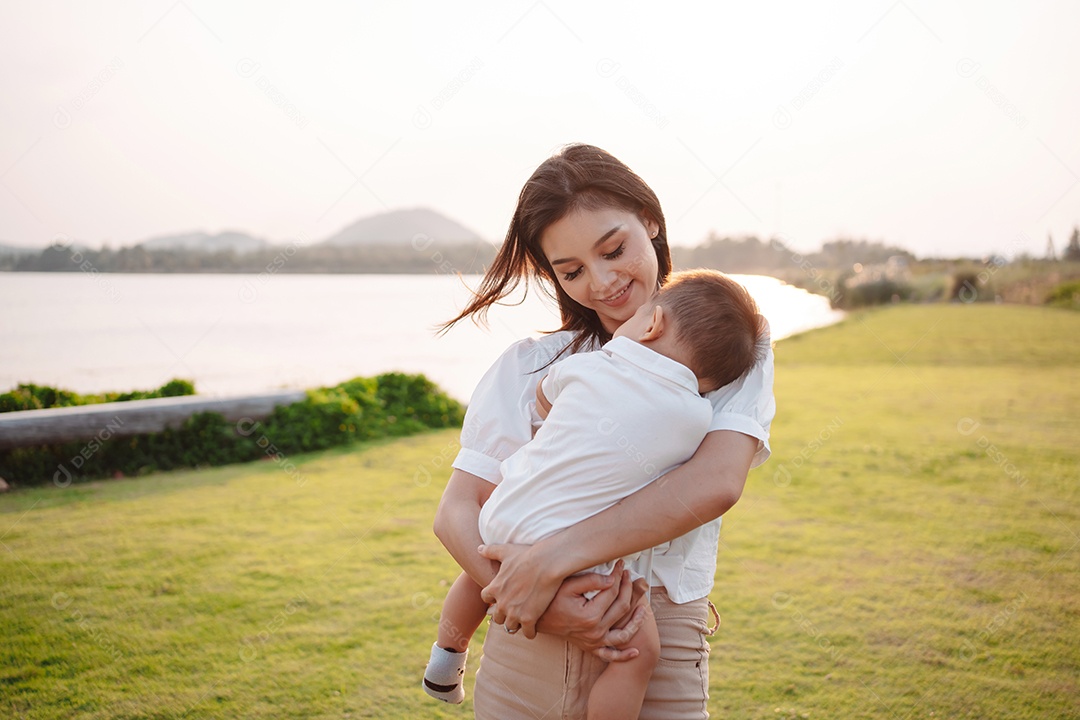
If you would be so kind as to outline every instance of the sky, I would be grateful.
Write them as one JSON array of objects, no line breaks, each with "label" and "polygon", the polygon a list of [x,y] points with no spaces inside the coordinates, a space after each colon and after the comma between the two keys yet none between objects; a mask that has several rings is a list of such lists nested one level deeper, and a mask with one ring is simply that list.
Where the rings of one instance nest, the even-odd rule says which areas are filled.
[{"label": "sky", "polygon": [[361,217],[400,208],[431,207],[497,243],[503,237],[521,186],[539,163],[567,142],[589,142],[611,151],[644,178],[662,200],[672,244],[697,245],[709,235],[780,237],[793,249],[808,251],[836,238],[879,240],[925,256],[1045,254],[1049,234],[1060,253],[1080,216],[1080,3],[875,0],[857,2],[575,3],[564,0],[493,2],[210,2],[206,0],[4,3],[0,14],[0,243],[42,248],[55,240],[116,247],[178,232],[239,230],[277,242],[318,242]]}]

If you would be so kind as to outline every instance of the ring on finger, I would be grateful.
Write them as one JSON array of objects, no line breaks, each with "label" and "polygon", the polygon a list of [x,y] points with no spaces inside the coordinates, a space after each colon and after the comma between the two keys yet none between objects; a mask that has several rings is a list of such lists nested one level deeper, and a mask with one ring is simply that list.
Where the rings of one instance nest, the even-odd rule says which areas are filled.
[{"label": "ring on finger", "polygon": [[504,625],[504,629],[507,633],[512,635],[516,633],[520,630],[520,627],[519,627],[512,629]]}]

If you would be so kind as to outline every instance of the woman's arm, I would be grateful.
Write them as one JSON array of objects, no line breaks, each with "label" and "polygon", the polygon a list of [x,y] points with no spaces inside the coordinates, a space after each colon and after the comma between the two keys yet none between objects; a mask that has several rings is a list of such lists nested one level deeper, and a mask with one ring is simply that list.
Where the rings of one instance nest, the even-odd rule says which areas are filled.
[{"label": "woman's arm", "polygon": [[[628,642],[644,621],[644,613],[636,613],[632,622],[621,629],[612,629],[635,604],[643,589],[633,587],[620,563],[611,576],[592,574],[571,578],[564,585],[557,583],[557,592],[544,618],[543,631],[566,638],[584,649],[592,651],[606,661],[625,661],[637,655],[636,651],[613,649]],[[476,551],[481,542],[478,526],[480,508],[495,488],[493,484],[467,472],[455,469],[451,475],[435,515],[434,532],[462,569],[482,587],[495,579],[499,564],[483,557]],[[584,595],[591,591],[600,591],[589,600]]]},{"label": "woman's arm", "polygon": [[689,461],[611,507],[524,550],[509,550],[510,546],[490,546],[481,550],[485,558],[502,563],[495,577],[484,589],[483,596],[487,602],[497,602],[493,614],[494,622],[523,628],[527,638],[535,637],[537,620],[549,605],[563,579],[586,568],[667,542],[722,515],[740,499],[758,443],[756,438],[731,430],[709,432]]},{"label": "woman's arm", "polygon": [[496,576],[499,564],[478,555],[477,548],[482,542],[478,526],[480,509],[497,486],[477,476],[454,468],[441,499],[435,517],[433,529],[435,534],[458,564],[476,583],[483,587]]}]

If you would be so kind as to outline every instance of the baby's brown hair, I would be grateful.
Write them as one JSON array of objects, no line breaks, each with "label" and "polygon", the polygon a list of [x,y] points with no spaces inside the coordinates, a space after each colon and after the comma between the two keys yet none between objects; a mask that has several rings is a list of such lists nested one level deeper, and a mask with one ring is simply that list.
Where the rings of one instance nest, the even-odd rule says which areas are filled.
[{"label": "baby's brown hair", "polygon": [[691,369],[699,379],[722,387],[740,378],[768,354],[767,325],[754,300],[743,286],[719,271],[704,269],[673,272],[655,299],[674,320],[676,340],[688,351]]}]

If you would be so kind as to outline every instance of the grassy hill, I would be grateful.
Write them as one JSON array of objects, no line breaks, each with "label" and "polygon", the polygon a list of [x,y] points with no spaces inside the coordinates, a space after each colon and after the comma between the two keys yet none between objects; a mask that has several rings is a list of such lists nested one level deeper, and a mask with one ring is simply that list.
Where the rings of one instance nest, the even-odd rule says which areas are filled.
[{"label": "grassy hill", "polygon": [[[753,473],[743,498],[724,520],[714,601],[724,618],[713,640],[711,709],[716,716],[745,718],[1076,717],[1080,692],[1080,572],[1080,413],[1080,314],[1025,306],[900,306],[852,316],[845,323],[778,343],[773,459]],[[0,714],[30,718],[327,718],[470,717],[471,705],[455,708],[433,702],[417,688],[443,595],[456,572],[430,532],[430,521],[456,445],[456,432],[438,433],[291,458],[297,473],[270,462],[13,493],[0,499]]]}]

